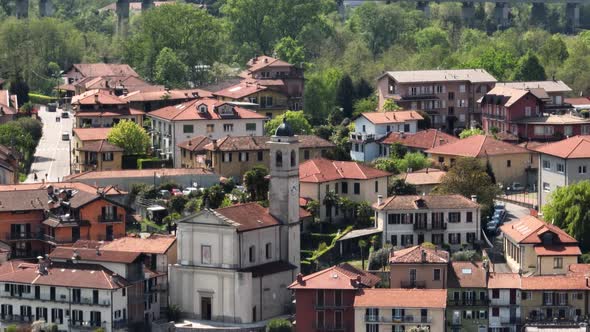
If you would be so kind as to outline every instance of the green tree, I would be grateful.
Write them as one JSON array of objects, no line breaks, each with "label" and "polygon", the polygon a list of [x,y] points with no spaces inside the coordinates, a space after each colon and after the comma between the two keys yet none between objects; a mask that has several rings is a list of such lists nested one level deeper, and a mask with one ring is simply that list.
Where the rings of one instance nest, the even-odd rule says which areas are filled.
[{"label": "green tree", "polygon": [[395,159],[396,168],[400,172],[407,172],[409,168],[413,171],[423,169],[430,166],[431,162],[423,153],[417,152],[410,153],[406,153],[401,159]]},{"label": "green tree", "polygon": [[395,159],[391,158],[383,157],[382,158],[378,158],[373,161],[372,163],[374,168],[394,174],[399,174],[398,166]]},{"label": "green tree", "polygon": [[435,47],[439,47],[447,51],[450,47],[449,41],[449,37],[446,31],[438,27],[427,27],[415,33],[415,38],[418,49],[423,52],[429,51]]},{"label": "green tree", "polygon": [[332,67],[323,70],[311,73],[306,75],[306,80],[304,94],[304,111],[314,125],[325,123],[326,120],[336,104],[336,92],[339,80],[342,76],[342,72],[339,69]]},{"label": "green tree", "polygon": [[484,135],[485,133],[482,129],[476,128],[469,128],[461,131],[460,135],[458,136],[462,139],[472,136],[477,135]]},{"label": "green tree", "polygon": [[495,198],[500,192],[499,188],[494,184],[486,172],[485,167],[479,159],[468,157],[470,158],[459,158],[453,167],[448,171],[446,175],[442,177],[441,184],[434,189],[435,193],[446,194],[458,194],[470,199],[472,195],[476,195],[478,201],[482,206],[484,211],[481,215],[486,215],[493,207],[493,202]]},{"label": "green tree", "polygon": [[550,38],[546,40],[542,47],[539,50],[539,54],[541,62],[545,68],[547,68],[552,75],[555,75],[557,68],[569,57],[569,53],[566,45],[562,37],[558,35],[555,35]]},{"label": "green tree", "polygon": [[549,202],[542,207],[544,219],[561,228],[579,241],[584,252],[590,249],[590,180],[585,180],[559,188],[551,194]]},{"label": "green tree", "polygon": [[362,78],[358,80],[354,86],[354,92],[355,96],[354,96],[356,100],[361,99],[367,98],[371,97],[374,93],[374,90],[372,86],[363,78]]},{"label": "green tree", "polygon": [[344,75],[339,82],[336,94],[336,101],[337,105],[341,107],[343,113],[343,117],[348,118],[352,117],[353,112],[353,108],[354,88],[352,80],[349,75]]},{"label": "green tree", "polygon": [[537,56],[533,53],[529,51],[523,56],[519,60],[515,68],[513,73],[512,80],[517,81],[541,81],[546,80],[546,75],[544,67],[541,64]]},{"label": "green tree", "polygon": [[340,197],[333,191],[331,191],[326,193],[324,197],[322,202],[325,207],[329,221],[330,222],[332,222],[333,208],[338,206],[340,202]]},{"label": "green tree", "polygon": [[372,226],[371,220],[374,215],[374,211],[373,211],[371,206],[367,201],[363,201],[356,204],[356,208],[355,215],[356,213],[355,222],[355,226],[358,228],[364,228]]},{"label": "green tree", "polygon": [[205,189],[203,193],[203,198],[205,205],[212,209],[216,209],[222,206],[226,195],[221,185],[217,184]]},{"label": "green tree", "polygon": [[160,52],[156,60],[155,67],[155,81],[168,87],[173,88],[178,88],[186,86],[186,74],[188,70],[187,66],[179,59],[173,50],[165,46]]},{"label": "green tree", "polygon": [[383,111],[386,112],[397,111],[403,109],[398,105],[391,99],[386,99],[384,103],[383,104]]},{"label": "green tree", "polygon": [[291,332],[293,328],[291,322],[285,319],[280,319],[276,318],[269,321],[266,327],[266,332]]},{"label": "green tree", "polygon": [[169,203],[169,207],[170,211],[178,213],[182,213],[183,212],[188,201],[187,197],[183,195],[182,196],[178,195],[180,196],[174,196],[170,199]]},{"label": "green tree", "polygon": [[27,83],[23,80],[18,79],[14,81],[10,82],[10,94],[13,94],[17,96],[17,100],[19,104],[24,104],[28,102],[29,100],[29,87]]},{"label": "green tree", "polygon": [[108,142],[124,149],[124,154],[142,154],[146,152],[151,145],[148,133],[138,124],[132,121],[122,120],[113,127],[109,133],[107,138]]},{"label": "green tree", "polygon": [[498,49],[492,46],[482,47],[484,48],[479,47],[472,50],[471,55],[465,56],[466,60],[461,66],[465,68],[483,68],[499,80],[509,80],[510,74],[513,70],[517,60],[513,53],[500,49]]},{"label": "green tree", "polygon": [[376,96],[371,96],[366,98],[358,99],[354,102],[353,109],[353,118],[360,115],[360,114],[365,113],[373,112],[377,111],[378,103]]},{"label": "green tree", "polygon": [[24,129],[24,131],[30,134],[34,142],[38,142],[41,139],[43,131],[43,124],[39,120],[32,118],[26,117],[17,119],[17,124]]},{"label": "green tree", "polygon": [[392,181],[388,187],[388,196],[399,195],[413,195],[417,194],[417,190],[415,185],[407,183],[404,179],[394,179],[396,180]]},{"label": "green tree", "polygon": [[282,116],[278,116],[265,123],[265,130],[266,134],[270,136],[275,134],[276,130],[283,122],[283,118],[286,118],[286,120],[293,130],[295,134],[299,135],[312,133],[312,127],[307,120],[303,112],[304,111],[288,111]]},{"label": "green tree", "polygon": [[304,46],[297,40],[290,37],[284,37],[279,40],[275,46],[274,50],[278,58],[282,60],[292,64],[296,66],[300,66],[304,62],[305,58],[305,53]]},{"label": "green tree", "polygon": [[364,250],[367,246],[368,244],[366,240],[362,239],[361,238],[358,242],[358,244],[360,251],[362,263],[362,270],[364,270],[365,264],[365,259]]},{"label": "green tree", "polygon": [[244,173],[244,177],[243,181],[246,189],[250,196],[250,200],[255,201],[261,201],[266,200],[269,188],[269,183],[267,178],[268,172],[267,168],[261,165],[258,165],[253,167],[248,171]]}]

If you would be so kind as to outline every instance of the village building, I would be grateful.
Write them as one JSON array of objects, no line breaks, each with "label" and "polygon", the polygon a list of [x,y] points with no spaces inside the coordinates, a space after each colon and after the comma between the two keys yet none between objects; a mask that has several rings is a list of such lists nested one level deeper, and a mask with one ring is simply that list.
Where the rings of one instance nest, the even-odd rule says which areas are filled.
[{"label": "village building", "polygon": [[89,171],[101,171],[118,170],[122,169],[122,162],[124,151],[125,150],[108,142],[107,138],[111,128],[74,128],[72,131],[72,152],[73,157],[72,172],[77,173]]}]

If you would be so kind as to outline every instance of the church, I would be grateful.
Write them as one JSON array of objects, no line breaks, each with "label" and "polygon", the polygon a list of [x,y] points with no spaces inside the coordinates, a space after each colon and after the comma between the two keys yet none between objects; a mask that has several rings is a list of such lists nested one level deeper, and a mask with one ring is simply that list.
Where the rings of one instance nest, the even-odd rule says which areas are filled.
[{"label": "church", "polygon": [[169,276],[170,284],[175,286],[170,289],[170,303],[179,306],[184,317],[230,323],[250,323],[271,318],[285,313],[292,300],[291,293],[286,287],[297,277],[300,265],[300,223],[299,190],[299,140],[285,120],[277,129],[269,142],[271,158],[270,173],[269,207],[265,208],[257,203],[246,203],[212,210],[208,209],[180,220],[177,225],[178,263],[170,267]]}]

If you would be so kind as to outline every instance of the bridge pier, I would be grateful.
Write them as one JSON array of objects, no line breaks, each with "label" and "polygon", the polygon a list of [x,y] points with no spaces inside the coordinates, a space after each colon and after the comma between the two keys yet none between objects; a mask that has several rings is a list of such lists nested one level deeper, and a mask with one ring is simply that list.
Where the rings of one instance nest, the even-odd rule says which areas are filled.
[{"label": "bridge pier", "polygon": [[462,19],[466,21],[472,21],[475,15],[475,6],[473,2],[463,2],[462,5]]},{"label": "bridge pier", "polygon": [[499,28],[503,28],[509,25],[509,18],[510,8],[508,3],[497,2],[495,7],[494,14],[495,20]]},{"label": "bridge pier", "polygon": [[154,0],[142,0],[142,11],[145,11],[153,7],[154,3]]},{"label": "bridge pier", "polygon": [[417,2],[416,3],[416,8],[421,11],[423,11],[426,17],[430,17],[430,10],[429,1],[419,1]]},{"label": "bridge pier", "polygon": [[43,17],[52,16],[54,10],[52,0],[39,0],[39,13],[40,17]]},{"label": "bridge pier", "polygon": [[116,4],[117,24],[117,33],[124,35],[126,34],[129,21],[129,15],[130,17],[129,8],[129,0],[117,0]]},{"label": "bridge pier", "polygon": [[573,32],[576,28],[580,26],[580,11],[579,4],[573,3],[567,3],[566,6],[566,20],[567,24],[566,28],[569,32]]},{"label": "bridge pier", "polygon": [[16,0],[15,7],[15,13],[17,18],[24,18],[28,17],[29,0]]}]

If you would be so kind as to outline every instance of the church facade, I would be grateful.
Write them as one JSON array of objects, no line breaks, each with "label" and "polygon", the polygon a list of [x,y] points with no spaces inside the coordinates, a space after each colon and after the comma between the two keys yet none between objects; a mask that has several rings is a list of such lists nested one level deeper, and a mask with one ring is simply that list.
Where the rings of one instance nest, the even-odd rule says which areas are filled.
[{"label": "church facade", "polygon": [[207,209],[179,221],[177,231],[178,253],[178,263],[170,267],[170,284],[175,285],[170,291],[170,303],[179,306],[184,317],[230,323],[250,323],[271,318],[285,313],[292,300],[291,294],[287,287],[295,278],[300,268],[300,243],[299,174],[299,142],[287,123],[283,123],[269,141],[271,158],[270,173],[269,207],[265,208],[257,203],[246,203],[213,210]]}]

